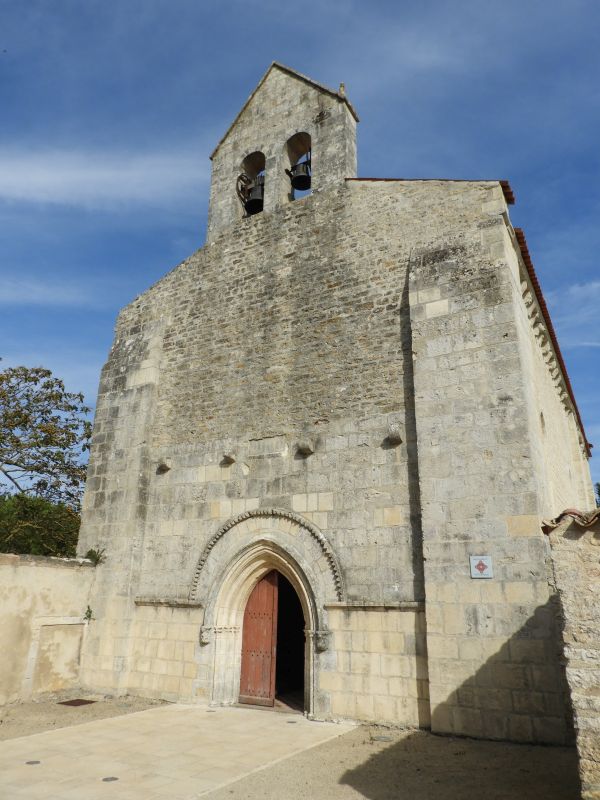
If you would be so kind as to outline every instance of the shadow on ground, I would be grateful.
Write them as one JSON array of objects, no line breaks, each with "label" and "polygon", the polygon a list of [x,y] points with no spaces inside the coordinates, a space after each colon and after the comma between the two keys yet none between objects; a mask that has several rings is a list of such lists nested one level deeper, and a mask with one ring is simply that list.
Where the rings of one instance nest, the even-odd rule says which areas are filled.
[{"label": "shadow on ground", "polygon": [[580,800],[575,748],[526,745],[437,736],[424,731],[411,732],[364,726],[252,774],[207,795],[207,800],[341,800],[503,800]]},{"label": "shadow on ground", "polygon": [[[576,800],[580,797],[576,749],[569,747],[544,747],[438,736],[423,732],[415,732],[384,746],[354,768],[346,771],[339,779],[340,784],[349,786],[361,797],[370,800],[435,800],[473,800],[478,797],[487,800]],[[396,737],[381,729],[370,734],[374,746],[386,739]]]}]

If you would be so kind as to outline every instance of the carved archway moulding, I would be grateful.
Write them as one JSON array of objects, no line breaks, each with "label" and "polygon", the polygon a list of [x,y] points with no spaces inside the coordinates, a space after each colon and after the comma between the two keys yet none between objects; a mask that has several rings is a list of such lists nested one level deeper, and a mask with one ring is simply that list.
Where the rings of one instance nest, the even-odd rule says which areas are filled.
[{"label": "carved archway moulding", "polygon": [[243,512],[224,523],[210,539],[202,552],[195,570],[189,595],[190,599],[195,599],[202,571],[211,552],[215,546],[224,535],[245,521],[254,518],[284,519],[292,522],[307,532],[317,543],[327,561],[338,601],[342,601],[344,596],[343,580],[341,570],[332,548],[324,534],[312,523],[292,511],[276,508],[261,508]]}]

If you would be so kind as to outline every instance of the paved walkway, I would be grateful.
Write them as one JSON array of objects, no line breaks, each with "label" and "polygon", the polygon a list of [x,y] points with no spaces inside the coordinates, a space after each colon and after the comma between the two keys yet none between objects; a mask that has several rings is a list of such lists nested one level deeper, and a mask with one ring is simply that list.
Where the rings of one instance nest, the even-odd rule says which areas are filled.
[{"label": "paved walkway", "polygon": [[334,738],[352,729],[353,725],[311,722],[299,715],[243,708],[222,708],[211,710],[205,707],[176,705],[158,708],[2,742],[0,746],[0,800],[190,800],[290,756]]}]

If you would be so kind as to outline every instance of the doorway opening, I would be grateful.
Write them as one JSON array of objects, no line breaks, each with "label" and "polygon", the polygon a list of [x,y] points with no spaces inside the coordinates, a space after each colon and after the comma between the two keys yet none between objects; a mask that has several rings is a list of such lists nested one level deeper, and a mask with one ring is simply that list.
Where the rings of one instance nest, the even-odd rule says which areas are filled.
[{"label": "doorway opening", "polygon": [[279,573],[278,600],[278,630],[276,654],[276,673],[275,700],[294,709],[304,710],[305,635],[305,622],[302,607],[296,591],[286,577]]},{"label": "doorway opening", "polygon": [[255,585],[247,602],[243,621],[240,689],[239,702],[304,711],[305,637],[305,622],[303,610],[297,593],[287,578],[276,570],[272,570]]}]

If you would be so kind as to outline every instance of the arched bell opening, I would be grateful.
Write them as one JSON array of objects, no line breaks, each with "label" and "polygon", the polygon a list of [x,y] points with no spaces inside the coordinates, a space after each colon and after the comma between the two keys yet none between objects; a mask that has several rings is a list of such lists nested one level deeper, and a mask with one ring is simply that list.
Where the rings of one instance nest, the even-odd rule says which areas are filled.
[{"label": "arched bell opening", "polygon": [[236,182],[236,192],[244,210],[244,216],[251,216],[261,212],[264,206],[265,174],[265,155],[258,150],[246,156],[241,165],[241,170]]},{"label": "arched bell opening", "polygon": [[[319,626],[314,598],[305,575],[296,563],[273,543],[263,541],[252,546],[227,570],[217,595],[206,609],[205,625],[210,626],[214,657],[211,701],[216,704],[231,704],[241,702],[271,706],[277,702],[311,714],[313,699],[312,685],[314,673],[314,632]],[[252,615],[268,634],[257,644],[247,626]],[[279,647],[283,653],[277,664]]]},{"label": "arched bell opening", "polygon": [[312,173],[311,136],[305,132],[299,132],[290,137],[286,143],[286,151],[289,167],[285,171],[290,180],[290,200],[296,200],[312,192]]}]

